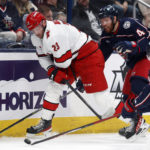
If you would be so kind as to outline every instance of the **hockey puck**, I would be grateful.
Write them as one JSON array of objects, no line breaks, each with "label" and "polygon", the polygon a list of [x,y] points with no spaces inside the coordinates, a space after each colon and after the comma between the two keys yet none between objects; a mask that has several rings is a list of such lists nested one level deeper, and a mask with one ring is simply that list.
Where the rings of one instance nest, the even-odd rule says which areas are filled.
[{"label": "hockey puck", "polygon": [[25,139],[24,142],[27,144],[31,144],[31,141],[29,139]]}]

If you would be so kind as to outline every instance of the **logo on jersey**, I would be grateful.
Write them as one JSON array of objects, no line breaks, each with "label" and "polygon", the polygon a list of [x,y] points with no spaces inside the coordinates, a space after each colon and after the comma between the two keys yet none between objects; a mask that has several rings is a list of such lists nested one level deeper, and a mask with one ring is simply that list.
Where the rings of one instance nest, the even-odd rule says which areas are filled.
[{"label": "logo on jersey", "polygon": [[129,21],[127,21],[123,24],[123,28],[126,29],[130,28],[131,24]]},{"label": "logo on jersey", "polygon": [[14,21],[13,23],[12,18],[7,15],[6,15],[3,20],[4,25],[5,23],[5,28],[10,29],[14,26]]},{"label": "logo on jersey", "polygon": [[49,38],[50,34],[50,33],[49,29],[46,33],[47,38]]},{"label": "logo on jersey", "polygon": [[92,85],[92,83],[88,83],[83,85],[86,87],[91,87]]},{"label": "logo on jersey", "polygon": [[137,36],[141,36],[140,37],[145,35],[145,32],[138,29],[137,28],[136,33],[139,35]]},{"label": "logo on jersey", "polygon": [[113,72],[115,76],[113,81],[112,86],[110,90],[110,92],[115,93],[116,93],[115,98],[116,99],[122,99],[122,90],[124,82],[125,76],[127,69],[125,63],[125,61],[121,67],[120,65],[120,70],[117,70],[113,71]]}]

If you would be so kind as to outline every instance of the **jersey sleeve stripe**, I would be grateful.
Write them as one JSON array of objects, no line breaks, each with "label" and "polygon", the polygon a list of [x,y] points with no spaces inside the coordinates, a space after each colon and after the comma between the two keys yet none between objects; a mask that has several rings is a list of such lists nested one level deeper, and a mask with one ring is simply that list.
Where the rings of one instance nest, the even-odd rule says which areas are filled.
[{"label": "jersey sleeve stripe", "polygon": [[68,51],[63,55],[59,58],[54,58],[56,63],[62,63],[66,61],[71,58],[72,58],[72,53],[70,49],[69,51]]},{"label": "jersey sleeve stripe", "polygon": [[38,57],[44,57],[48,55],[45,54],[40,54],[36,53]]}]

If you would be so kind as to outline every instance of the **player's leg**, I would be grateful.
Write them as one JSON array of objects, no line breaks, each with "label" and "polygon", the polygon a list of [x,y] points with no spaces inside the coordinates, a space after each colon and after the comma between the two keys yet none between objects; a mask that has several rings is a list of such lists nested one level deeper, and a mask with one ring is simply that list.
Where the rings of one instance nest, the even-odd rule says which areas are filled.
[{"label": "player's leg", "polygon": [[147,111],[147,107],[148,109],[150,106],[150,85],[148,84],[147,84],[139,95],[134,99],[129,99],[125,102],[124,107],[122,111],[122,116],[125,118],[131,118],[131,122],[130,120],[131,125],[129,127],[123,128],[119,131],[120,135],[122,135],[126,137],[127,139],[135,135],[143,135],[148,130],[149,126],[142,117],[142,113]]},{"label": "player's leg", "polygon": [[[144,92],[147,92],[144,90],[148,83],[148,72],[150,68],[150,62],[146,59],[144,59],[142,60],[136,64],[131,73],[130,81],[130,85],[129,89],[131,89],[131,92],[139,97],[136,101],[137,101],[138,105],[140,102],[141,106],[136,108],[136,107],[134,103],[135,98],[133,96],[129,95],[127,100],[125,103],[124,107],[122,111],[122,116],[125,118],[131,118],[131,125],[128,127],[123,128],[119,130],[119,134],[124,136],[128,137],[128,138],[137,133],[139,132],[136,132],[140,129],[142,133],[143,130],[141,129],[143,127],[146,125],[148,128],[148,125],[147,125],[142,117],[143,110],[150,106],[145,103],[143,103],[144,101],[144,97],[142,96],[148,94]],[[141,128],[138,129],[138,130],[134,130],[137,124],[139,127],[139,122],[141,123]],[[128,131],[128,135],[126,135],[126,131]],[[143,95],[142,93],[140,97],[140,93],[142,91]],[[150,103],[148,100],[147,103]],[[146,129],[145,132],[147,129],[146,127]],[[131,131],[131,135],[130,133]]]},{"label": "player's leg", "polygon": [[[123,102],[125,105],[126,101],[128,101],[129,99],[133,99],[135,96],[131,91],[130,77],[131,77],[132,70],[130,69],[129,69],[126,75],[125,79],[122,94],[123,92]],[[122,136],[125,136],[125,133],[128,127],[124,127],[119,130],[119,134]],[[124,118],[122,114],[123,119],[126,119],[123,121],[127,122],[126,121],[127,116],[128,118],[128,114],[126,114],[126,117],[125,116]],[[123,110],[125,106],[124,104],[123,106],[121,114],[122,113],[123,115]],[[130,116],[129,118],[131,118]],[[131,119],[130,120],[131,122]]]},{"label": "player's leg", "polygon": [[125,78],[122,92],[123,96],[123,102],[124,102],[128,99],[129,95],[133,94],[132,93],[131,88],[130,78],[132,73],[132,69],[129,69],[126,74]]},{"label": "player's leg", "polygon": [[[100,108],[96,111],[102,116],[102,118],[110,117],[109,116],[113,115],[114,111],[115,111],[113,103],[114,101],[113,97],[110,96],[109,92],[107,92],[107,83],[106,79],[104,75],[104,64],[105,66],[104,58],[101,51],[99,49],[98,51],[89,56],[85,59],[82,60],[78,62],[76,62],[76,69],[80,76],[83,83],[84,88],[87,94],[88,93],[92,93],[94,97],[94,99],[91,103],[91,106],[93,103],[93,109],[95,105],[99,107]],[[86,67],[86,72],[85,70]]]},{"label": "player's leg", "polygon": [[27,135],[28,137],[42,132],[45,133],[46,133],[50,132],[52,128],[51,126],[53,117],[55,113],[55,112],[57,109],[58,108],[60,95],[61,95],[64,88],[64,85],[56,83],[57,82],[50,81],[49,85],[48,86],[46,92],[45,90],[45,95],[43,99],[43,107],[41,115],[41,119],[39,123],[38,124],[27,129]]},{"label": "player's leg", "polygon": [[114,99],[106,89],[105,91],[101,91],[99,92],[93,93],[94,99],[95,104],[98,105],[99,109],[98,111],[99,113],[102,117],[102,119],[112,116],[115,112],[114,101]]},{"label": "player's leg", "polygon": [[[46,134],[50,132],[52,129],[52,125],[51,127],[52,121],[52,120],[59,105],[60,99],[60,97],[63,92],[63,91],[66,87],[67,86],[63,84],[59,84],[53,81],[50,81],[47,88],[45,92],[45,96],[43,98],[43,108],[41,114],[41,118],[40,122],[36,126],[32,126],[29,128],[27,130],[28,136],[29,134],[32,135],[37,134],[42,132],[42,133]],[[75,80],[70,68],[66,69],[62,69],[68,76],[68,78],[71,85],[74,81]]]}]

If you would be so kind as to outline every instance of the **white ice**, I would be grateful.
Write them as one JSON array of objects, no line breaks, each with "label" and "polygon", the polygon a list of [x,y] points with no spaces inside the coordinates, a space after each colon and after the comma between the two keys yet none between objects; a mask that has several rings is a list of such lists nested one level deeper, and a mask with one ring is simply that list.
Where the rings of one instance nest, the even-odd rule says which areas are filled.
[{"label": "white ice", "polygon": [[32,145],[28,145],[23,142],[24,138],[16,138],[10,137],[12,138],[4,137],[0,138],[0,150],[150,150],[150,133],[145,137],[141,137],[136,140],[137,141],[131,142],[120,136],[116,133],[115,134],[111,133],[113,134],[80,134],[64,135],[48,141],[36,145],[30,146]]}]

